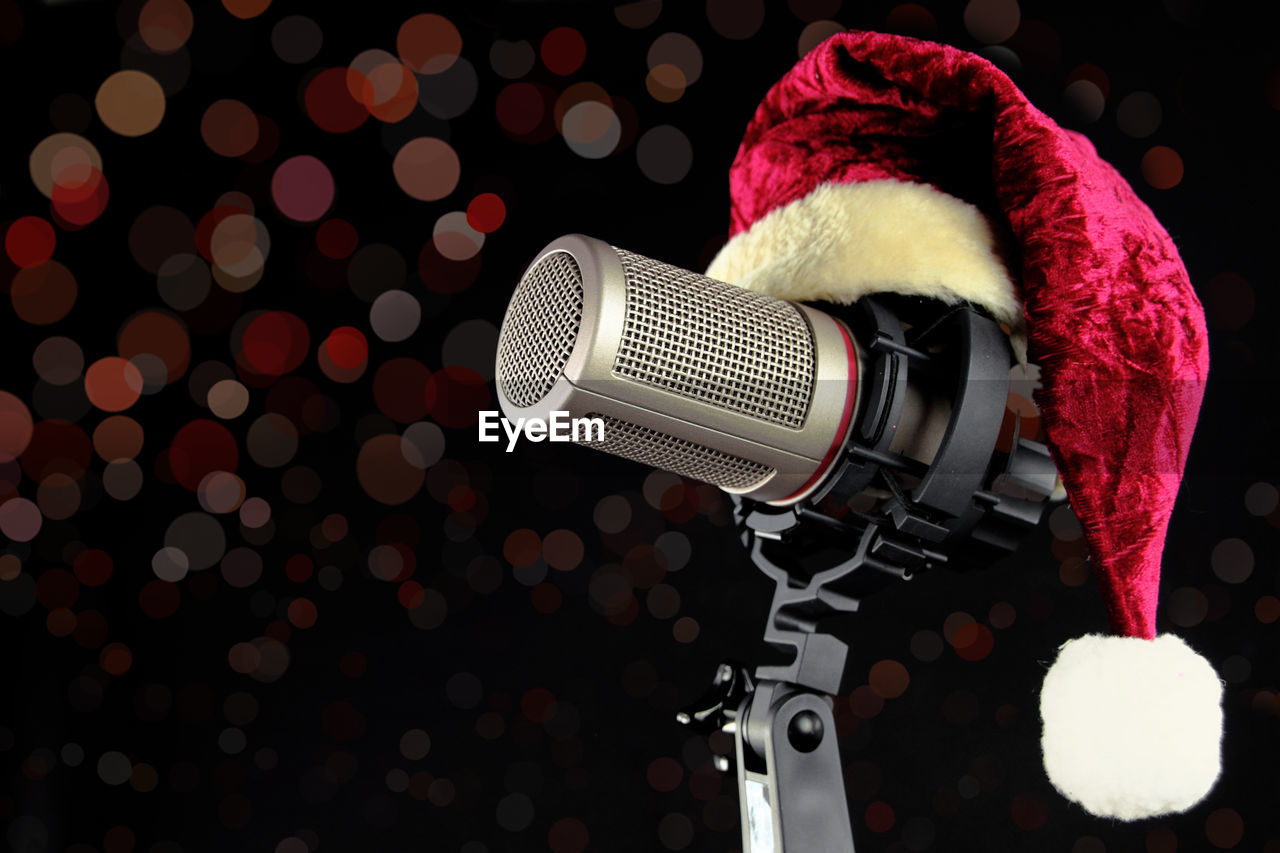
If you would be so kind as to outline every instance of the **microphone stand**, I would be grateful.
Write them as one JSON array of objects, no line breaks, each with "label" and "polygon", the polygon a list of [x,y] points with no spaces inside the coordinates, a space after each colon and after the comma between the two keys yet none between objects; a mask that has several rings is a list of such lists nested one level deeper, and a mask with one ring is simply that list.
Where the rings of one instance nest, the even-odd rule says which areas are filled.
[{"label": "microphone stand", "polygon": [[693,708],[678,715],[678,721],[707,731],[717,728],[734,736],[734,758],[718,757],[717,768],[726,773],[732,763],[737,769],[744,853],[853,853],[854,845],[830,695],[839,693],[849,649],[844,641],[818,628],[833,616],[856,611],[860,600],[853,593],[863,582],[864,568],[893,579],[909,576],[903,571],[871,556],[870,550],[880,533],[874,524],[863,529],[852,557],[803,579],[767,557],[763,548],[769,536],[743,524],[743,538],[754,564],[776,583],[764,640],[774,647],[791,647],[795,654],[790,664],[756,666],[753,677],[740,665],[725,662],[718,668],[711,691]]},{"label": "microphone stand", "polygon": [[[863,299],[861,314],[853,319],[858,340],[868,341],[862,416],[828,486],[814,498],[782,509],[735,497],[735,521],[753,564],[776,584],[763,639],[774,648],[791,651],[790,664],[756,666],[753,676],[739,663],[721,663],[707,695],[676,717],[679,722],[701,731],[721,730],[734,736],[734,757],[717,756],[716,768],[724,773],[736,765],[744,853],[854,853],[854,842],[830,696],[839,694],[850,647],[824,629],[843,614],[855,612],[863,598],[882,585],[949,562],[983,563],[1013,549],[1038,522],[1056,473],[1044,445],[1020,437],[1018,421],[1008,454],[993,453],[1008,391],[1010,352],[1006,338],[993,321],[966,306],[950,309],[908,339],[901,321],[876,299]],[[910,371],[944,377],[953,404],[944,436],[928,464],[891,451],[890,443],[903,415],[907,378]],[[851,510],[848,501],[874,483],[887,498],[874,513]],[[991,487],[1000,474],[1017,488],[1011,493]]]}]

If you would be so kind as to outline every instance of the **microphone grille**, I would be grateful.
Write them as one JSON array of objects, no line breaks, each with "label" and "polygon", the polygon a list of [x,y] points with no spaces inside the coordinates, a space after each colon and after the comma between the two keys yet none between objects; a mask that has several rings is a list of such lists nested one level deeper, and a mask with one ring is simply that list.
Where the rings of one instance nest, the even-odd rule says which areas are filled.
[{"label": "microphone grille", "polygon": [[746,491],[760,484],[774,473],[774,469],[767,465],[733,455],[647,427],[609,416],[593,413],[587,418],[600,418],[604,423],[603,441],[592,441],[591,447],[647,465],[669,471],[727,489]]},{"label": "microphone grille", "polygon": [[615,247],[625,272],[627,298],[625,328],[613,368],[615,374],[720,408],[794,429],[804,426],[813,392],[815,365],[813,336],[801,312],[789,303],[675,267]]},{"label": "microphone grille", "polygon": [[497,381],[505,397],[517,407],[531,407],[546,395],[561,375],[572,350],[581,324],[583,305],[583,280],[578,264],[569,252],[557,251],[547,255],[523,277],[513,297],[502,327],[498,344]]}]

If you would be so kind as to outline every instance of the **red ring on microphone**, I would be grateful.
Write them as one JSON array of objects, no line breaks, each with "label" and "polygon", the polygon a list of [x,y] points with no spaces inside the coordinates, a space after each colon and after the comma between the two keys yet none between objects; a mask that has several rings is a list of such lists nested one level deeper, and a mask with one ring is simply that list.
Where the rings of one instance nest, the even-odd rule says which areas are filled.
[{"label": "red ring on microphone", "polygon": [[784,505],[794,502],[805,494],[826,475],[828,469],[838,456],[843,447],[857,401],[858,365],[853,343],[843,324],[836,320],[836,325],[839,330],[844,343],[848,366],[848,387],[843,412],[834,439],[815,472],[794,494],[780,500],[768,502],[775,505]]}]

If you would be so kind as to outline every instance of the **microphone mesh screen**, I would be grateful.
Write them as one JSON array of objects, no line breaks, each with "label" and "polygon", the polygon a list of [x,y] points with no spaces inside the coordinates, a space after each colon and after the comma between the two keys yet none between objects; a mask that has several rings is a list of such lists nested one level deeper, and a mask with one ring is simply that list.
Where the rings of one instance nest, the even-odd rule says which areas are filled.
[{"label": "microphone mesh screen", "polygon": [[523,277],[515,293],[503,324],[498,344],[497,381],[507,399],[518,407],[532,406],[546,395],[560,376],[572,350],[581,322],[583,303],[582,275],[577,263],[569,253],[561,251],[549,254]]},{"label": "microphone mesh screen", "polygon": [[647,465],[659,468],[724,488],[745,489],[758,484],[772,474],[774,469],[766,465],[729,454],[649,428],[608,416],[592,413],[587,418],[601,418],[604,423],[604,441],[591,441],[591,447]]},{"label": "microphone mesh screen", "polygon": [[615,374],[695,400],[771,423],[797,429],[803,426],[812,397],[815,365],[813,338],[804,316],[791,304],[615,248],[625,271],[627,296],[625,328],[613,369]]}]

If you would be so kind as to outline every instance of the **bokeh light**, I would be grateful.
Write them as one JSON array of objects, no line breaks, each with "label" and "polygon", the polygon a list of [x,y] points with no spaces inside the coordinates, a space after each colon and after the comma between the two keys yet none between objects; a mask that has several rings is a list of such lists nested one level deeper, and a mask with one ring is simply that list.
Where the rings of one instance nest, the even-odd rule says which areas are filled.
[{"label": "bokeh light", "polygon": [[73,133],[56,133],[45,138],[34,147],[29,158],[29,172],[37,189],[48,198],[53,199],[55,186],[67,183],[83,183],[90,173],[101,173],[103,162],[98,150],[88,139]]},{"label": "bokeh light", "polygon": [[492,322],[484,319],[473,319],[460,322],[446,335],[441,346],[442,361],[447,364],[465,367],[477,373],[487,380],[493,378],[499,330]]},{"label": "bokeh light", "polygon": [[1106,106],[1106,98],[1101,88],[1093,80],[1079,79],[1068,84],[1064,92],[1063,97],[1078,122],[1085,124],[1097,121],[1102,115]]},{"label": "bokeh light", "polygon": [[751,38],[758,32],[765,19],[765,0],[706,0],[706,14],[711,25],[720,35],[733,40],[743,40]]},{"label": "bokeh light", "polygon": [[897,698],[905,692],[910,682],[910,676],[907,668],[897,660],[886,659],[878,662],[872,666],[868,678],[869,686],[878,694],[884,698],[889,699]]},{"label": "bokeh light", "polygon": [[177,431],[168,449],[168,464],[179,484],[192,491],[196,491],[205,476],[215,471],[235,472],[238,463],[239,450],[234,437],[227,428],[216,422],[205,419],[196,419],[186,424]]},{"label": "bokeh light", "polygon": [[143,486],[143,473],[139,465],[134,460],[113,460],[106,466],[102,476],[103,485],[105,492],[117,501],[127,501],[137,496]]},{"label": "bokeh light", "polygon": [[642,29],[649,26],[655,22],[661,13],[663,6],[662,0],[631,0],[633,1],[619,4],[614,7],[614,14],[619,23],[631,29]]},{"label": "bokeh light", "polygon": [[491,47],[489,55],[491,67],[499,76],[509,80],[517,80],[529,73],[535,64],[536,58],[532,45],[527,41],[508,41],[498,38]]},{"label": "bokeh light", "polygon": [[347,76],[347,84],[350,95],[376,118],[384,122],[397,122],[407,117],[416,105],[419,91],[417,80],[412,70],[391,54],[382,50],[372,49],[361,53],[351,62]]},{"label": "bokeh light", "polygon": [[413,466],[426,470],[436,464],[443,455],[445,447],[445,437],[438,425],[426,421],[421,421],[407,427],[401,437],[401,451],[407,461]]},{"label": "bokeh light", "polygon": [[384,341],[397,342],[405,340],[412,336],[417,329],[421,318],[420,304],[412,295],[404,291],[392,289],[380,294],[374,301],[370,309],[370,324],[374,332]]},{"label": "bokeh light", "polygon": [[320,219],[332,205],[335,194],[335,185],[333,177],[327,166],[315,156],[299,155],[282,162],[275,170],[271,184],[272,197],[278,209],[286,216],[297,221],[310,222]]},{"label": "bokeh light", "polygon": [[356,249],[359,241],[358,233],[352,224],[342,219],[328,219],[317,228],[316,235],[316,242],[318,250],[327,257],[337,260],[348,258]]},{"label": "bokeh light", "polygon": [[662,125],[646,131],[639,139],[636,149],[637,160],[643,174],[657,184],[673,184],[682,180],[688,173],[692,165],[693,149],[688,137],[673,125]]},{"label": "bokeh light", "polygon": [[216,383],[209,389],[207,403],[210,410],[219,418],[225,420],[233,419],[244,413],[247,409],[250,401],[250,395],[248,389],[238,381],[230,379],[225,379]]},{"label": "bokeh light", "polygon": [[1021,12],[1017,0],[969,0],[965,7],[963,18],[965,27],[976,40],[990,45],[1006,41],[1017,31],[1021,18]]},{"label": "bokeh light", "polygon": [[479,92],[479,78],[473,65],[464,57],[459,57],[445,70],[439,73],[420,78],[418,85],[418,102],[427,114],[439,119],[448,120],[460,117],[472,106]]},{"label": "bokeh light", "polygon": [[348,82],[349,71],[345,68],[328,68],[315,75],[306,86],[303,98],[306,113],[317,126],[328,132],[338,134],[351,132],[363,124],[370,115],[368,109],[351,94]]},{"label": "bokeh light", "polygon": [[575,154],[588,159],[600,159],[606,157],[614,151],[622,136],[622,128],[620,120],[609,104],[594,100],[585,100],[567,109],[561,124],[562,132],[566,143]]},{"label": "bokeh light", "polygon": [[130,252],[140,267],[149,273],[158,274],[172,257],[196,251],[195,227],[185,213],[178,209],[167,205],[154,205],[139,213],[131,225],[128,240]]},{"label": "bokeh light", "polygon": [[51,258],[56,247],[56,235],[51,224],[40,216],[23,216],[12,222],[6,230],[4,239],[6,254],[15,265],[24,269],[39,266]]},{"label": "bokeh light", "polygon": [[76,481],[65,474],[55,473],[42,480],[37,488],[36,503],[42,515],[47,519],[57,521],[68,519],[79,510],[82,496]]},{"label": "bokeh light", "polygon": [[1147,138],[1159,129],[1162,119],[1162,109],[1159,100],[1150,92],[1138,91],[1125,96],[1117,106],[1116,121],[1122,132],[1133,138]]},{"label": "bokeh light", "polygon": [[105,357],[91,364],[86,371],[84,381],[86,393],[94,406],[106,412],[119,412],[132,406],[140,396],[143,385],[142,375],[134,365],[126,359],[117,357]]},{"label": "bokeh light", "polygon": [[119,332],[117,343],[118,354],[137,366],[149,355],[158,360],[160,369],[164,372],[161,384],[171,384],[185,375],[190,361],[191,343],[186,329],[181,321],[169,314],[158,311],[144,311],[129,319]]},{"label": "bokeh light", "polygon": [[72,310],[78,294],[77,281],[69,269],[56,261],[49,261],[39,266],[20,270],[12,280],[9,293],[14,312],[23,320],[33,325],[49,325],[63,319]]},{"label": "bokeh light", "polygon": [[14,497],[0,504],[0,532],[15,542],[29,542],[38,534],[43,523],[43,518],[37,505],[28,499]]},{"label": "bokeh light", "polygon": [[506,207],[501,197],[494,193],[481,193],[473,198],[466,209],[466,222],[474,230],[483,234],[488,234],[494,232],[502,225],[506,215]]},{"label": "bokeh light", "polygon": [[140,423],[131,417],[124,415],[112,415],[102,420],[94,430],[92,438],[94,449],[104,461],[126,460],[135,458],[141,450],[145,439],[144,429]]},{"label": "bokeh light", "polygon": [[357,476],[366,493],[376,501],[389,505],[398,505],[407,501],[417,494],[424,481],[424,470],[409,463],[401,450],[400,436],[380,435],[370,439],[361,446],[356,462]]},{"label": "bokeh light", "polygon": [[227,11],[238,19],[250,19],[262,14],[271,5],[271,0],[222,0],[222,4]]},{"label": "bokeh light", "polygon": [[191,36],[194,22],[191,8],[182,0],[147,0],[138,16],[138,33],[149,48],[159,54],[173,53],[183,47]]},{"label": "bokeh light", "polygon": [[54,385],[68,385],[80,378],[84,365],[84,355],[79,345],[70,338],[62,336],[55,336],[44,339],[32,352],[32,365],[41,379]]},{"label": "bokeh light", "polygon": [[283,61],[293,64],[301,64],[311,61],[318,53],[323,44],[323,33],[320,27],[314,20],[303,15],[294,14],[284,17],[274,25],[271,35],[272,46],[277,56]]},{"label": "bokeh light", "polygon": [[546,114],[547,103],[543,88],[528,82],[517,82],[505,86],[499,93],[495,102],[495,111],[498,122],[505,132],[517,137],[522,137],[533,133],[543,124]]},{"label": "bokeh light", "polygon": [[224,157],[240,157],[250,152],[257,145],[259,138],[259,123],[257,115],[245,103],[232,99],[222,99],[212,103],[205,111],[201,120],[201,136],[211,151]]},{"label": "bokeh light", "polygon": [[1213,846],[1219,849],[1233,849],[1243,840],[1245,833],[1245,824],[1239,813],[1230,807],[1223,807],[1215,810],[1209,814],[1205,821],[1205,835]]},{"label": "bokeh light", "polygon": [[1178,185],[1183,180],[1184,168],[1182,157],[1174,150],[1166,146],[1154,146],[1144,154],[1140,165],[1143,177],[1149,185],[1156,189],[1170,189]]},{"label": "bokeh light", "polygon": [[167,546],[157,551],[153,556],[151,562],[152,570],[159,579],[170,582],[176,582],[185,577],[189,569],[189,562],[185,553],[176,547]]},{"label": "bokeh light", "polygon": [[285,311],[264,311],[253,317],[244,328],[237,355],[254,372],[268,376],[280,376],[290,372],[302,364],[310,348],[310,333],[305,323],[295,314]]},{"label": "bokeh light", "polygon": [[165,114],[166,102],[165,94],[159,83],[150,75],[134,70],[123,70],[111,75],[100,86],[95,97],[94,104],[100,119],[109,129],[122,136],[135,137],[149,133],[159,126]]},{"label": "bokeh light", "polygon": [[1250,486],[1245,492],[1244,501],[1245,506],[1249,513],[1255,516],[1268,516],[1280,506],[1280,491],[1273,484],[1265,482],[1258,482]]},{"label": "bokeh light", "polygon": [[1211,563],[1214,574],[1221,580],[1227,583],[1236,584],[1244,583],[1252,574],[1254,567],[1254,551],[1245,540],[1237,538],[1229,538],[1221,541],[1211,551]]},{"label": "bokeh light", "polygon": [[[262,575],[263,565],[261,557],[250,548],[241,547],[228,550],[219,563],[220,572],[224,580],[232,587],[242,589],[251,587],[258,582]],[[233,495],[223,494],[214,498],[222,501],[221,506],[225,508]],[[235,506],[228,509],[219,509],[220,513],[234,511]]]},{"label": "bokeh light", "polygon": [[470,225],[468,215],[460,210],[442,215],[437,221],[433,229],[432,237],[436,250],[444,257],[453,261],[465,261],[475,256],[483,247],[485,235]]},{"label": "bokeh light", "polygon": [[211,269],[214,280],[225,290],[236,293],[251,289],[260,281],[270,250],[270,237],[265,225],[261,220],[235,206],[223,205],[201,220],[197,230],[197,242],[203,252],[212,263]]},{"label": "bokeh light", "polygon": [[797,55],[802,58],[824,41],[837,33],[844,32],[846,28],[840,23],[830,20],[815,20],[805,26],[797,41]]},{"label": "bokeh light", "polygon": [[433,201],[441,199],[451,194],[457,185],[460,174],[460,162],[457,154],[448,143],[440,139],[429,137],[422,137],[406,143],[396,154],[393,164],[393,171],[396,182],[405,193],[411,197],[423,201]]},{"label": "bokeh light", "polygon": [[456,27],[446,18],[437,14],[425,13],[411,17],[402,23],[396,36],[396,47],[401,61],[416,73],[426,75],[435,75],[446,71],[453,66],[461,53],[462,40]]},{"label": "bokeh light", "polygon": [[335,329],[330,333],[324,344],[325,353],[336,367],[349,370],[359,367],[366,362],[368,355],[368,346],[366,338],[360,330],[350,326],[343,326]]},{"label": "bokeh light", "polygon": [[50,210],[55,223],[65,230],[77,230],[93,222],[105,211],[110,195],[109,185],[104,174],[91,166],[73,166],[59,173],[53,186]]},{"label": "bokeh light", "polygon": [[587,52],[586,42],[580,32],[572,27],[562,26],[550,30],[542,39],[539,50],[540,57],[544,65],[554,74],[561,76],[568,76],[578,70],[585,60]]},{"label": "bokeh light", "polygon": [[661,65],[673,65],[682,72],[686,86],[691,86],[700,78],[703,66],[703,59],[701,50],[693,39],[682,33],[671,32],[658,37],[651,45],[647,54],[647,61],[649,70]]},{"label": "bokeh light", "polygon": [[679,100],[684,94],[688,84],[683,71],[677,66],[669,63],[662,63],[651,68],[645,80],[646,89],[655,100],[664,103],[672,103]]}]

